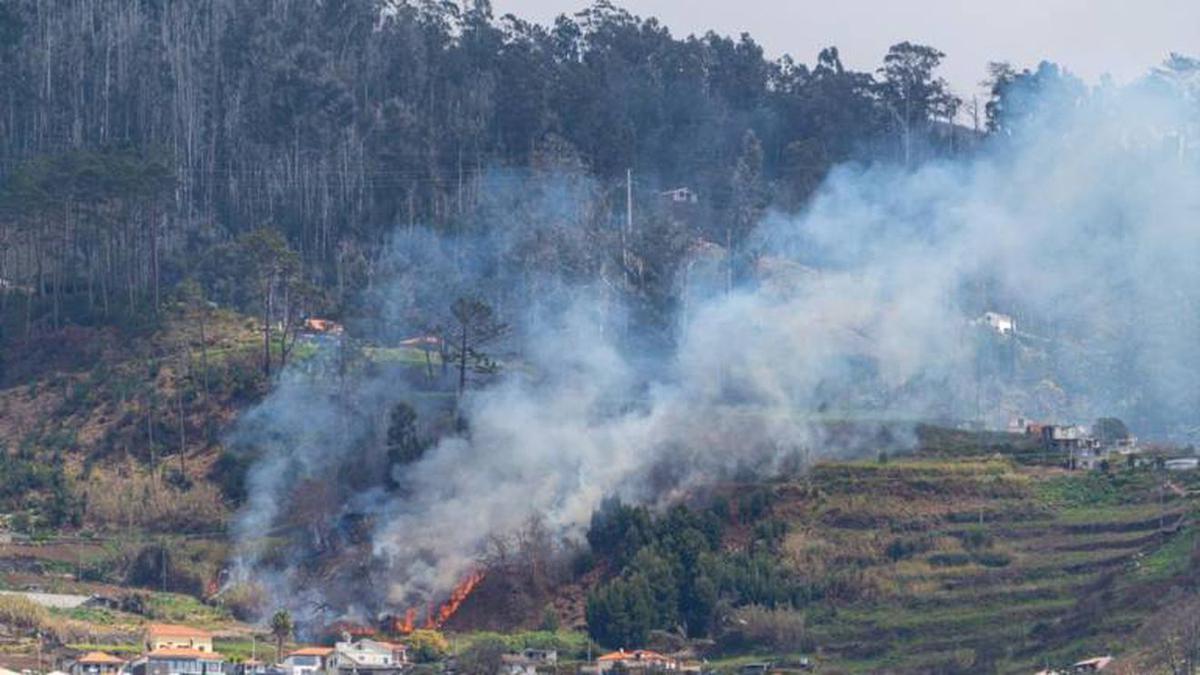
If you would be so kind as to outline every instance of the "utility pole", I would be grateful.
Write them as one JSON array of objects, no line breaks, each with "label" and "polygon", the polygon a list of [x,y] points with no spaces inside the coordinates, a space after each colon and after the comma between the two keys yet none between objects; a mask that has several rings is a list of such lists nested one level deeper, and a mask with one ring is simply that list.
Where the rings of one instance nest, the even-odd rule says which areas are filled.
[{"label": "utility pole", "polygon": [[[622,254],[622,260],[624,271],[625,292],[629,294],[633,286],[632,271],[632,259],[630,253],[630,248],[633,232],[632,171],[631,167],[626,170],[626,218],[621,238]],[[629,312],[622,312],[623,320],[623,332],[626,337],[629,332]]]},{"label": "utility pole", "polygon": [[632,169],[627,167],[626,178],[626,216],[625,225],[622,237],[622,257],[625,269],[625,278],[627,289],[631,286],[631,269],[630,248],[633,232],[632,175]]},{"label": "utility pole", "polygon": [[632,236],[633,226],[632,184],[632,169],[627,167],[626,194],[627,201],[626,218],[626,227],[628,236]]}]

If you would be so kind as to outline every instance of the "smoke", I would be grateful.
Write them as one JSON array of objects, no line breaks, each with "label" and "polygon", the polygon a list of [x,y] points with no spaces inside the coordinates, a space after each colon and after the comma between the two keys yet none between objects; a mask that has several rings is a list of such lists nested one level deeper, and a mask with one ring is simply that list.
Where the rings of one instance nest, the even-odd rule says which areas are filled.
[{"label": "smoke", "polygon": [[[480,228],[448,237],[410,230],[397,233],[352,333],[390,339],[422,332],[419,321],[465,292],[481,293],[515,326],[509,342],[492,347],[507,367],[461,402],[466,431],[449,431],[415,463],[391,466],[378,452],[384,415],[396,401],[415,402],[427,420],[440,410],[398,364],[347,359],[345,347],[331,346],[283,375],[270,397],[240,420],[230,440],[261,455],[248,477],[249,498],[236,527],[243,572],[266,584],[278,601],[300,609],[318,601],[340,614],[398,613],[442,596],[472,568],[491,536],[514,531],[536,513],[555,533],[578,534],[602,498],[613,495],[645,503],[669,502],[697,485],[750,472],[762,475],[799,469],[816,458],[869,450],[890,432],[930,418],[1002,424],[1011,413],[1084,423],[1104,414],[1124,417],[1138,433],[1181,439],[1194,435],[1200,392],[1195,372],[1200,351],[1200,201],[1195,94],[1159,77],[1122,89],[1105,88],[1080,96],[1049,95],[1038,113],[964,159],[936,161],[910,169],[886,165],[838,167],[802,215],[771,213],[746,244],[741,282],[726,289],[724,252],[694,247],[679,261],[678,306],[667,343],[641,339],[622,302],[622,279],[613,262],[615,233],[587,208],[600,192],[579,173],[500,174]],[[1001,335],[975,320],[988,310],[1015,316],[1018,331]],[[309,558],[338,548],[339,537],[360,546],[322,572]],[[262,537],[284,527],[292,546],[270,552]],[[390,472],[394,488],[378,479]]]}]

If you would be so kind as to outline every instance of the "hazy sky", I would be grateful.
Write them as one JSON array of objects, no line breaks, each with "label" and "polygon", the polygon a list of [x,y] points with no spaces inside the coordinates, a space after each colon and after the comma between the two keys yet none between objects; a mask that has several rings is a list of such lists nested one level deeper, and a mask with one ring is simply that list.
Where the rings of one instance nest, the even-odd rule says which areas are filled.
[{"label": "hazy sky", "polygon": [[[823,46],[838,45],[844,62],[857,69],[875,69],[889,46],[904,40],[931,44],[947,54],[942,73],[960,95],[970,97],[986,74],[986,62],[1005,60],[1021,66],[1031,66],[1042,60],[1054,60],[1091,83],[1107,72],[1120,82],[1132,79],[1162,61],[1172,51],[1200,56],[1200,0],[820,0],[614,0],[616,4],[640,16],[656,16],[678,37],[711,29],[724,34],[750,33],[772,57],[787,53],[809,65]],[[592,3],[588,0],[492,0],[497,15],[511,12],[546,24],[560,13],[572,13]]]}]

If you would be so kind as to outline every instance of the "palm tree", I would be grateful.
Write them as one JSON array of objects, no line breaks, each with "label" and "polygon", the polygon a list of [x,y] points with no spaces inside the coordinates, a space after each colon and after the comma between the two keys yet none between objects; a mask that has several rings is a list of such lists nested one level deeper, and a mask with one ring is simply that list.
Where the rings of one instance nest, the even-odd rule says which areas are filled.
[{"label": "palm tree", "polygon": [[294,627],[292,619],[289,612],[283,608],[274,613],[270,621],[271,634],[274,636],[276,643],[276,662],[282,661],[282,650],[284,642],[291,636]]}]

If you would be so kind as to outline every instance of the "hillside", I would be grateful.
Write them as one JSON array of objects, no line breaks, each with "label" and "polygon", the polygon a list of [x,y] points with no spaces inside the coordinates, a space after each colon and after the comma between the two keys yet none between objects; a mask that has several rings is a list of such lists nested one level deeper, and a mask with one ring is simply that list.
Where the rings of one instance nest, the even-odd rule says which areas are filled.
[{"label": "hillside", "polygon": [[[820,463],[804,476],[769,483],[719,486],[696,503],[697,513],[727,513],[720,547],[723,560],[770,549],[770,561],[755,584],[762,609],[751,611],[731,605],[717,611],[715,642],[696,641],[690,646],[726,670],[744,663],[813,656],[823,672],[977,672],[1028,673],[1046,664],[1067,664],[1088,656],[1115,654],[1136,658],[1158,654],[1157,642],[1138,631],[1147,619],[1190,591],[1196,568],[1193,492],[1200,486],[1197,476],[1171,474],[1163,492],[1163,476],[1144,469],[1109,474],[1070,472],[1054,467],[1034,466],[994,453],[979,453],[959,444],[952,458],[927,451],[889,459]],[[582,594],[596,593],[603,579],[643,574],[636,565],[607,558],[593,571],[561,587],[549,602],[568,624],[583,628]],[[485,584],[450,624],[461,631],[487,624],[513,607],[520,593],[501,593]],[[661,649],[683,649],[678,639],[651,630],[649,641]],[[531,612],[523,619],[526,627],[536,626],[541,614]]]},{"label": "hillside", "polygon": [[[1137,629],[1194,575],[1193,494],[1200,480],[1189,474],[1162,475],[1147,469],[1121,469],[1109,474],[1064,471],[1019,436],[969,433],[925,427],[916,453],[820,463],[804,474],[771,481],[712,485],[691,495],[689,510],[721,520],[718,557],[729,562],[747,554],[771,571],[755,602],[719,605],[712,640],[684,643],[666,633],[651,632],[653,646],[705,655],[721,668],[794,654],[815,657],[825,672],[1021,672],[1090,655],[1153,653],[1154,643]],[[246,632],[225,607],[210,607],[163,589],[204,597],[228,554],[222,528],[235,502],[221,491],[228,482],[219,435],[206,435],[202,420],[228,420],[257,396],[257,337],[250,320],[220,312],[207,325],[207,396],[195,327],[183,314],[117,350],[115,337],[92,336],[94,361],[35,374],[3,391],[5,436],[24,440],[9,452],[8,470],[51,460],[62,477],[30,488],[26,509],[10,501],[9,524],[33,537],[0,546],[0,587],[123,598],[121,609],[53,611],[43,619],[63,645],[105,645],[115,651],[130,647],[139,626],[152,618],[196,622],[228,634],[229,649],[243,649]],[[586,600],[620,574],[633,555],[595,551],[581,562],[578,548],[530,562],[542,578],[531,579],[517,549],[513,561],[498,563],[445,628],[470,645],[482,629],[509,631],[554,625],[578,632],[587,630]],[[177,433],[179,415],[145,429],[146,410],[153,400],[163,416],[183,397],[183,436]],[[61,486],[74,510],[55,525],[50,518]],[[4,647],[12,659],[29,658],[32,642],[18,636]],[[139,452],[154,432],[156,453]],[[71,442],[50,442],[70,430]]]},{"label": "hillside", "polygon": [[[224,561],[224,526],[236,504],[241,468],[222,448],[221,435],[241,409],[260,398],[265,387],[259,360],[260,340],[253,321],[232,311],[210,310],[202,317],[175,307],[153,326],[137,330],[77,327],[10,346],[5,385],[0,390],[0,434],[4,456],[0,494],[0,527],[18,537],[80,540],[82,548],[66,554],[79,575],[96,582],[142,584],[200,595],[214,582]],[[40,582],[19,576],[4,579],[7,587]],[[8,564],[15,573],[32,565]]]}]

